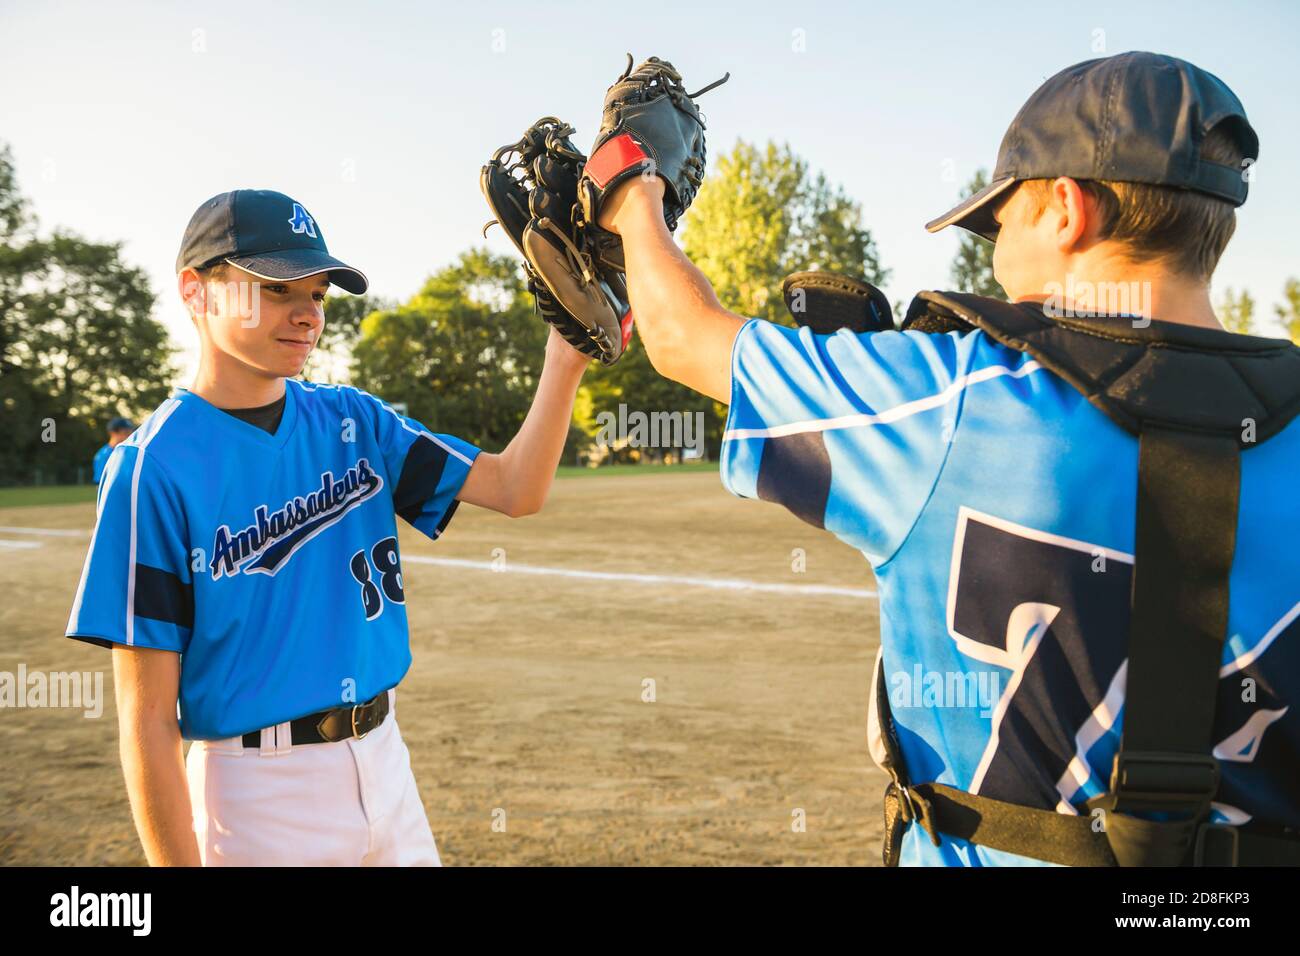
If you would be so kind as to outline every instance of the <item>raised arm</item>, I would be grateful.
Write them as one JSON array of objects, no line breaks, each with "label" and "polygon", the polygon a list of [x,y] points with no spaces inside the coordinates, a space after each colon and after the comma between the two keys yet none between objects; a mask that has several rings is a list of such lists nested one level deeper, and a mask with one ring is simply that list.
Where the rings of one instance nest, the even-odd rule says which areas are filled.
[{"label": "raised arm", "polygon": [[513,517],[533,514],[540,510],[549,492],[568,432],[575,396],[588,359],[574,349],[552,327],[547,341],[545,360],[534,399],[521,429],[500,454],[481,453],[477,456],[457,497],[461,501],[488,508]]},{"label": "raised arm", "polygon": [[707,279],[676,245],[665,224],[663,209],[664,184],[661,178],[636,176],[624,182],[605,200],[598,225],[621,236],[626,262],[629,297],[638,332],[653,366],[659,373],[726,404],[730,401],[731,381],[730,360],[733,341],[746,320],[724,309]]}]

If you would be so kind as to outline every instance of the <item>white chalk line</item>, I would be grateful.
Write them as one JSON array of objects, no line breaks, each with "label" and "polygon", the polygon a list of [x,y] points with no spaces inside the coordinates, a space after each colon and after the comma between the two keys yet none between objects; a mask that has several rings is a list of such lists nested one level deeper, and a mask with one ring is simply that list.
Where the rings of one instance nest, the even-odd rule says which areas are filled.
[{"label": "white chalk line", "polygon": [[29,541],[5,539],[0,539],[0,549],[17,550],[36,549],[42,546],[44,542],[36,541]]},{"label": "white chalk line", "polygon": [[713,578],[582,570],[536,566],[509,562],[477,561],[464,559],[431,557],[418,555],[403,555],[403,562],[504,573],[511,573],[565,577],[586,580],[614,581],[639,584],[693,587],[722,590],[774,593],[801,596],[824,596],[871,600],[877,599],[877,592],[873,590],[821,585],[802,585],[759,582],[740,579]]},{"label": "white chalk line", "polygon": [[[495,572],[565,577],[583,580],[615,581],[638,584],[695,587],[718,590],[744,591],[793,595],[843,597],[862,600],[875,600],[878,596],[875,590],[821,585],[803,585],[759,582],[749,580],[598,571],[547,567],[513,563],[407,555],[402,559],[408,562]],[[10,527],[0,526],[0,532],[21,533],[53,536],[82,537],[86,532],[74,530]],[[15,550],[39,548],[43,542],[0,539],[0,548]]]},{"label": "white chalk line", "polygon": [[89,533],[83,530],[65,529],[57,529],[26,527],[0,526],[0,533],[30,534],[35,535],[63,537],[84,537]]}]

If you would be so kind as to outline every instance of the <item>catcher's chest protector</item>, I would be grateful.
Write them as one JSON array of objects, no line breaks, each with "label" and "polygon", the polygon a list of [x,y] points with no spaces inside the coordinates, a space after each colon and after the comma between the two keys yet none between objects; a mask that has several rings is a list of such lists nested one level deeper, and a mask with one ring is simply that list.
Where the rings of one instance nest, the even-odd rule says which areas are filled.
[{"label": "catcher's chest protector", "polygon": [[1177,865],[1300,865],[1300,832],[1253,823],[1238,827],[1206,822],[1219,784],[1219,766],[1211,754],[1216,685],[1227,631],[1229,574],[1235,549],[1241,454],[1279,433],[1300,411],[1300,349],[1284,341],[1158,322],[1137,328],[1129,318],[1087,317],[1049,318],[1039,306],[958,293],[923,292],[911,303],[902,328],[927,332],[978,330],[1011,349],[1029,354],[1085,396],[1091,404],[1139,440],[1135,562],[1131,595],[1125,716],[1108,792],[1087,802],[1089,812],[1075,816],[998,801],[935,783],[910,781],[894,733],[881,661],[874,704],[887,756],[885,863],[896,866],[905,825],[918,821],[937,847],[939,833],[1014,854],[1066,865],[1172,866]]}]

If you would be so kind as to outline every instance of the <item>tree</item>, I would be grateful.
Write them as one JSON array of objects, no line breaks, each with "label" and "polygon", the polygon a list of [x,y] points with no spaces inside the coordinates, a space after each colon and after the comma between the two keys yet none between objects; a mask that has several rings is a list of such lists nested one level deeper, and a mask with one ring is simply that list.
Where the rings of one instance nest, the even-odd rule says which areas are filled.
[{"label": "tree", "polygon": [[0,150],[0,402],[8,427],[6,454],[0,462],[0,483],[67,481],[89,474],[91,456],[104,439],[104,424],[119,414],[139,420],[167,398],[174,375],[173,350],[164,327],[151,316],[155,299],[144,272],[122,261],[120,243],[93,243],[61,230],[43,239],[18,188],[9,149]]},{"label": "tree", "polygon": [[[959,229],[959,247],[952,264],[950,273],[954,288],[957,291],[993,297],[1005,300],[1006,294],[993,275],[993,243],[972,233]],[[986,187],[989,181],[985,169],[978,169],[965,188],[961,198],[966,198]]]},{"label": "tree", "polygon": [[682,241],[683,250],[710,280],[723,306],[739,314],[792,325],[779,292],[783,278],[792,272],[809,269],[837,271],[880,285],[888,278],[888,271],[882,268],[871,231],[862,225],[862,207],[822,175],[811,176],[807,162],[794,154],[786,144],[780,147],[769,141],[763,149],[739,140],[732,151],[719,157],[715,172],[707,178],[686,219]]},{"label": "tree", "polygon": [[28,367],[35,383],[54,398],[63,414],[93,415],[98,411],[119,406],[135,410],[151,410],[167,397],[173,372],[169,364],[173,353],[165,328],[150,316],[155,299],[144,271],[121,262],[120,244],[96,244],[59,232],[41,244],[43,255],[37,277],[41,284],[24,298],[21,312],[29,328],[24,340],[32,355]]},{"label": "tree", "polygon": [[1229,331],[1241,334],[1251,334],[1252,330],[1255,301],[1245,289],[1237,295],[1231,287],[1227,287],[1216,311],[1221,324]]},{"label": "tree", "polygon": [[301,375],[305,380],[337,384],[350,382],[354,348],[361,334],[362,320],[372,312],[391,310],[395,304],[376,296],[341,294],[330,292],[325,301],[325,320],[322,333]]},{"label": "tree", "polygon": [[[595,436],[599,428],[596,417],[604,411],[618,415],[620,404],[625,404],[628,411],[680,413],[693,416],[698,412],[704,413],[704,442],[709,455],[715,458],[721,443],[722,426],[725,421],[725,408],[709,398],[661,375],[655,371],[641,342],[634,336],[629,348],[614,366],[606,368],[595,362],[585,375],[576,417],[578,426],[589,436]],[[664,451],[670,450],[680,458],[681,449],[661,448],[641,452],[643,458],[661,458]]]},{"label": "tree", "polygon": [[29,232],[34,225],[27,200],[21,193],[18,187],[11,149],[7,144],[0,144],[0,239],[8,246],[14,244],[14,240],[21,235]]},{"label": "tree", "polygon": [[[731,152],[720,156],[684,221],[682,248],[710,281],[724,307],[740,315],[793,325],[781,296],[781,283],[789,273],[810,269],[831,270],[882,284],[889,275],[880,263],[873,236],[862,223],[862,208],[839,187],[830,185],[824,174],[810,174],[808,163],[786,147],[769,142],[761,148],[740,140]],[[639,341],[634,341],[626,355],[612,368],[594,368],[587,376],[584,406],[592,417],[602,411],[616,412],[621,402],[631,411],[705,413],[706,443],[710,457],[719,454],[726,407],[655,373]]]},{"label": "tree", "polygon": [[1284,287],[1284,303],[1275,307],[1276,314],[1281,322],[1286,333],[1295,344],[1300,345],[1300,280],[1293,277],[1287,280]]},{"label": "tree", "polygon": [[531,403],[544,355],[547,326],[533,313],[532,300],[523,283],[518,261],[479,249],[464,252],[456,262],[430,276],[421,290],[405,304],[369,313],[360,323],[361,334],[353,350],[353,378],[357,385],[391,402],[405,402],[410,415],[432,430],[454,434],[487,449],[500,451],[517,432]]}]

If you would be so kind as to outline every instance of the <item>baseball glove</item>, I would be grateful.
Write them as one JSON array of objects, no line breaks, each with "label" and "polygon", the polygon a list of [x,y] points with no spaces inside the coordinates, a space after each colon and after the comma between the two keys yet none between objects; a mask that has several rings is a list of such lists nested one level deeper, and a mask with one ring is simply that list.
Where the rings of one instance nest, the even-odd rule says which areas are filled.
[{"label": "baseball glove", "polygon": [[[671,229],[694,198],[703,179],[705,161],[704,124],[691,95],[686,93],[679,74],[667,63],[652,57],[634,71],[630,55],[627,68],[606,93],[602,124],[591,159],[583,162],[577,184],[577,202],[571,205],[568,191],[549,190],[542,196],[534,189],[530,206],[531,218],[523,232],[522,247],[531,267],[558,305],[590,333],[603,350],[602,362],[613,364],[625,349],[633,326],[627,297],[623,251],[619,237],[596,226],[600,207],[613,188],[634,175],[658,175],[666,179],[664,218]],[[727,75],[699,93],[727,81]]]},{"label": "baseball glove", "polygon": [[[572,220],[577,209],[577,186],[586,158],[569,140],[575,129],[554,117],[544,117],[528,128],[518,141],[499,148],[481,171],[480,187],[495,218],[487,224],[499,223],[525,260],[525,270],[538,314],[558,330],[568,343],[581,352],[611,366],[626,349],[633,324],[621,272],[621,247],[608,255],[619,267],[598,276],[591,267],[591,257],[578,246],[585,240]],[[578,269],[583,280],[582,294],[565,290],[579,311],[564,307],[537,274],[533,261],[545,263],[548,269]]]},{"label": "baseball glove", "polygon": [[625,71],[606,92],[601,125],[578,189],[584,221],[595,227],[603,200],[621,183],[635,175],[657,175],[665,179],[664,214],[668,228],[674,231],[682,214],[689,208],[704,178],[706,159],[705,124],[694,99],[729,80],[729,73],[693,94],[686,92],[682,79],[671,63],[652,56],[634,69],[630,53]]}]

